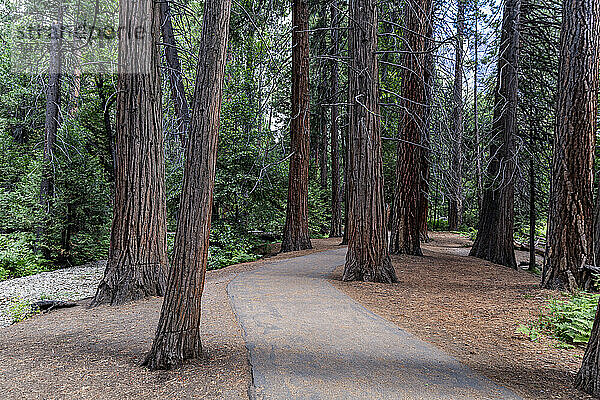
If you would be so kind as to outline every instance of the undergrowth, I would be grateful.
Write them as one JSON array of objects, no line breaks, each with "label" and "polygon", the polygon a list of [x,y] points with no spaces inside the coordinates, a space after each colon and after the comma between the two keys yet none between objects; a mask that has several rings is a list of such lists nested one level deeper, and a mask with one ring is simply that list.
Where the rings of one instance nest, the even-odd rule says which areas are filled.
[{"label": "undergrowth", "polygon": [[600,294],[595,294],[581,291],[573,294],[562,293],[560,298],[552,298],[548,299],[538,315],[537,320],[520,324],[517,328],[517,332],[529,337],[532,341],[536,341],[543,335],[555,339],[558,347],[571,348],[578,345],[585,345],[589,340],[599,300],[600,300]]}]

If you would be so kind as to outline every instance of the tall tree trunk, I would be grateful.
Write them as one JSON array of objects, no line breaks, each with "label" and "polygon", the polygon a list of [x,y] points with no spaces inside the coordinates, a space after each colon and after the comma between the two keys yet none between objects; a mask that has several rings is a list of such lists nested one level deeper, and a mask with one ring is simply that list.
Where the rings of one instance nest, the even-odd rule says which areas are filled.
[{"label": "tall tree trunk", "polygon": [[[546,288],[567,289],[572,291],[578,289],[589,289],[593,283],[593,278],[588,270],[582,268],[587,264],[593,264],[593,172],[597,112],[600,30],[600,2],[593,0],[564,0],[563,5],[563,20],[561,30],[561,44],[554,146],[553,163],[546,256],[542,276],[542,286]],[[597,394],[597,374],[582,368],[580,386]],[[589,382],[591,372],[594,376],[594,385]],[[584,366],[593,360],[584,360]],[[592,361],[597,364],[597,359]]]},{"label": "tall tree trunk", "polygon": [[200,50],[188,143],[186,147],[186,161],[172,264],[169,274],[168,285],[153,346],[144,362],[151,369],[167,369],[181,365],[185,359],[196,358],[201,352],[200,322],[201,316],[201,299],[207,265],[217,151],[218,135],[230,18],[231,0],[210,0],[205,2],[203,26],[200,42]]},{"label": "tall tree trunk", "polygon": [[350,0],[349,54],[351,58],[348,75],[349,79],[349,151],[348,190],[350,230],[348,234],[349,242],[343,280],[348,281],[358,280],[377,282],[397,282],[397,278],[388,253],[387,245],[384,195],[383,168],[378,102],[378,68],[376,55],[377,45],[377,9],[376,2],[372,0]]},{"label": "tall tree trunk", "polygon": [[464,34],[465,5],[463,0],[458,0],[458,6],[456,26],[455,63],[455,72],[453,96],[453,117],[454,131],[451,174],[452,172],[452,180],[451,185],[453,190],[449,200],[448,221],[449,230],[454,231],[458,230],[462,223],[463,201],[463,176],[462,172],[463,140],[463,84]]},{"label": "tall tree trunk", "polygon": [[53,154],[57,133],[59,123],[59,119],[62,59],[61,51],[62,39],[62,10],[58,10],[59,17],[58,22],[51,25],[51,32],[49,52],[50,57],[49,62],[49,79],[47,91],[44,142],[44,149],[42,169],[42,178],[40,188],[40,204],[43,210],[43,219],[37,229],[37,245],[42,247],[42,252],[46,258],[50,258],[50,253],[44,241],[44,236],[49,225],[52,214],[52,200],[54,196],[54,185]]},{"label": "tall tree trunk", "polygon": [[133,27],[148,34],[141,39],[136,35],[121,35],[119,42],[119,64],[116,107],[116,149],[115,192],[112,229],[107,267],[92,304],[119,304],[150,296],[163,295],[166,283],[167,261],[165,177],[161,106],[161,87],[159,69],[158,38],[160,21],[157,3],[151,0],[136,1],[122,0],[119,6],[120,26]]},{"label": "tall tree trunk", "polygon": [[433,93],[433,75],[435,67],[435,62],[432,45],[433,31],[433,22],[434,6],[432,2],[428,11],[427,22],[428,27],[425,45],[426,51],[424,61],[424,77],[426,97],[426,106],[424,120],[424,129],[421,136],[421,146],[420,153],[421,157],[420,164],[421,169],[420,208],[420,223],[421,227],[420,236],[421,241],[425,242],[429,241],[427,217],[429,208],[430,174],[430,159],[431,155],[430,146],[431,108]]},{"label": "tall tree trunk", "polygon": [[476,240],[471,250],[470,255],[513,268],[517,268],[514,250],[514,199],[515,147],[514,142],[517,131],[518,71],[519,34],[521,0],[505,0],[497,74],[494,109],[493,140],[490,146],[491,159],[488,169],[489,182],[484,192]]},{"label": "tall tree trunk", "polygon": [[[319,69],[319,81],[318,85],[319,107],[319,116],[320,160],[320,187],[324,192],[327,188],[328,168],[328,149],[329,135],[327,129],[327,110],[323,103],[325,103],[328,96],[327,62],[322,58],[318,61]],[[326,43],[326,32],[325,30],[327,26],[326,3],[321,3],[319,6],[319,17],[318,46],[318,56],[323,57],[327,51]]]},{"label": "tall tree trunk", "polygon": [[536,196],[535,175],[534,148],[533,132],[530,132],[530,152],[529,175],[529,228],[530,232],[529,239],[530,254],[529,255],[529,271],[535,271],[536,267],[536,252],[535,245],[536,223],[537,217],[536,213],[535,200]]},{"label": "tall tree trunk", "polygon": [[401,74],[402,86],[401,90],[403,109],[399,126],[396,168],[396,176],[390,247],[390,251],[395,254],[401,254],[422,255],[420,244],[420,235],[422,228],[422,208],[427,206],[423,204],[422,189],[422,143],[427,134],[427,108],[426,103],[428,99],[426,83],[425,58],[428,43],[427,36],[430,31],[429,16],[431,8],[431,0],[408,0],[404,6],[404,50]]},{"label": "tall tree trunk", "polygon": [[331,7],[331,55],[332,57],[330,69],[331,77],[330,86],[331,116],[331,125],[330,129],[331,143],[331,177],[332,203],[332,211],[330,232],[329,237],[342,237],[341,193],[340,188],[339,144],[339,136],[337,95],[339,88],[338,80],[339,70],[338,62],[336,58],[339,56],[339,34],[338,7],[337,0],[333,0]]},{"label": "tall tree trunk", "polygon": [[480,211],[482,206],[483,187],[482,172],[482,160],[479,126],[478,97],[478,77],[479,59],[478,55],[479,41],[478,23],[479,17],[479,8],[478,1],[476,0],[475,1],[474,44],[475,49],[474,60],[474,82],[473,91],[474,99],[473,103],[474,121],[474,132],[476,151],[476,168],[477,190],[478,211]]},{"label": "tall tree trunk", "polygon": [[312,248],[308,223],[308,187],[310,122],[309,85],[309,30],[308,23],[309,17],[307,0],[293,0],[292,21],[292,91],[291,102],[292,106],[291,127],[291,150],[292,154],[289,166],[288,193],[286,219],[281,248],[282,252],[294,251]]},{"label": "tall tree trunk", "polygon": [[178,52],[177,44],[173,30],[171,15],[170,4],[168,0],[160,2],[160,11],[161,31],[165,47],[165,57],[170,87],[171,87],[171,96],[173,101],[175,113],[178,121],[178,130],[181,143],[185,146],[185,139],[189,123],[189,109],[184,87],[180,62]]},{"label": "tall tree trunk", "polygon": [[596,194],[594,210],[593,227],[593,242],[594,260],[593,264],[596,266],[600,266],[600,182],[597,182],[597,190]]},{"label": "tall tree trunk", "polygon": [[114,178],[116,166],[116,156],[113,129],[111,119],[111,108],[116,98],[117,97],[111,94],[107,94],[105,89],[106,85],[103,75],[99,73],[95,78],[96,87],[101,103],[100,103],[103,116],[103,125],[106,144],[106,150],[111,157],[107,160],[102,157],[102,162],[104,169],[108,176],[109,181],[114,181]]},{"label": "tall tree trunk", "polygon": [[349,242],[350,223],[349,218],[349,163],[350,158],[349,149],[349,123],[348,119],[350,114],[350,108],[349,101],[347,101],[347,107],[346,117],[344,120],[345,123],[342,135],[343,141],[343,153],[342,151],[344,167],[343,176],[344,181],[343,186],[344,208],[344,215],[343,219],[344,229],[341,245],[347,245]]}]

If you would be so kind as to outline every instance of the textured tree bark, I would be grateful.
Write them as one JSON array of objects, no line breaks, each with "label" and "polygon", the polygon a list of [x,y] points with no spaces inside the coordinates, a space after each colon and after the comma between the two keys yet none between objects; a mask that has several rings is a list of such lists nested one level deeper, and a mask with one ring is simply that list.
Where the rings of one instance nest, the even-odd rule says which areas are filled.
[{"label": "textured tree bark", "polygon": [[383,188],[383,169],[378,102],[378,68],[376,55],[377,45],[377,9],[375,0],[350,0],[349,53],[351,58],[349,69],[349,120],[348,199],[349,241],[345,267],[342,279],[346,281],[358,280],[389,283],[398,281],[388,253],[386,235],[385,207]]},{"label": "textured tree bark", "polygon": [[[563,20],[561,30],[561,45],[556,118],[547,246],[542,276],[542,287],[572,290],[590,288],[593,282],[590,272],[582,267],[587,264],[593,264],[593,170],[597,111],[600,34],[600,3],[592,0],[564,0],[563,5]],[[588,380],[585,371],[581,377],[584,382]],[[588,388],[589,383],[582,383],[582,387]]]},{"label": "textured tree bark", "polygon": [[307,0],[293,0],[292,8],[292,91],[291,102],[292,106],[291,127],[291,155],[289,167],[288,192],[286,219],[281,248],[282,252],[294,251],[312,248],[308,223],[308,173],[309,169],[310,133],[309,72],[309,29],[308,22],[309,16]]},{"label": "textured tree bark", "polygon": [[596,194],[595,204],[594,211],[594,217],[593,221],[594,227],[593,237],[594,265],[596,266],[600,266],[600,184],[597,184],[598,188]]},{"label": "textured tree bark", "polygon": [[451,185],[453,193],[450,197],[448,213],[448,225],[450,231],[457,231],[462,223],[463,203],[463,176],[462,171],[463,137],[464,128],[463,127],[463,102],[462,98],[463,90],[463,70],[464,48],[464,31],[465,5],[463,0],[458,0],[458,6],[456,27],[455,62],[455,74],[453,96],[453,129],[454,133],[453,144],[452,164],[451,168],[452,180]]},{"label": "textured tree bark", "polygon": [[[47,91],[45,124],[44,139],[44,148],[42,170],[42,178],[40,186],[40,204],[44,213],[43,219],[37,229],[37,240],[38,246],[43,242],[43,238],[47,229],[52,213],[52,200],[54,196],[53,150],[55,145],[60,115],[59,111],[60,107],[61,78],[62,60],[61,54],[62,36],[62,11],[59,10],[59,20],[51,26],[51,30],[49,52],[49,79]],[[42,252],[46,258],[51,257],[46,246],[42,246]]]},{"label": "textured tree bark", "polygon": [[529,271],[535,271],[536,267],[536,256],[535,245],[536,223],[537,217],[535,203],[536,194],[535,177],[534,149],[533,142],[533,133],[530,133],[530,151],[529,176],[529,231],[530,229],[529,242],[530,251],[529,258]]},{"label": "textured tree bark", "polygon": [[120,24],[125,29],[119,40],[119,67],[117,85],[116,116],[116,146],[115,191],[113,219],[108,261],[104,275],[91,306],[106,304],[116,305],[150,296],[163,295],[166,282],[167,261],[164,147],[162,134],[161,93],[157,42],[159,25],[159,14],[156,3],[151,0],[136,1],[122,0],[119,7]]},{"label": "textured tree bark", "polygon": [[430,148],[431,108],[433,93],[433,74],[435,67],[435,62],[432,43],[433,33],[433,25],[434,5],[432,1],[427,18],[428,27],[425,45],[426,45],[426,52],[424,62],[424,78],[426,94],[426,106],[424,119],[425,125],[421,139],[421,147],[420,151],[421,157],[420,165],[421,169],[421,186],[420,193],[421,197],[420,214],[420,223],[421,225],[420,238],[422,242],[429,242],[427,217],[429,208],[429,199],[430,161],[431,153]]},{"label": "textured tree bark", "polygon": [[513,268],[517,267],[514,251],[514,178],[515,166],[514,141],[517,131],[518,62],[520,14],[521,0],[505,0],[503,18],[494,106],[494,122],[492,132],[493,141],[490,145],[491,160],[488,169],[490,179],[484,192],[476,239],[469,255]]},{"label": "textured tree bark", "polygon": [[479,44],[478,19],[479,19],[479,5],[477,0],[475,0],[474,9],[475,7],[474,45],[475,49],[474,60],[474,82],[473,91],[474,99],[473,104],[474,122],[474,132],[476,152],[476,169],[477,189],[478,211],[480,211],[482,206],[482,199],[483,191],[481,151],[479,127],[478,94],[478,78],[479,58],[478,54]]},{"label": "textured tree bark", "polygon": [[[327,109],[324,105],[328,96],[328,89],[329,84],[327,76],[327,63],[321,58],[318,63],[319,67],[319,80],[318,84],[319,102],[319,142],[320,162],[319,166],[320,176],[320,187],[322,191],[326,191],[328,178],[328,152],[329,134],[327,128]],[[327,26],[326,3],[319,3],[319,22],[318,27],[321,29],[315,35],[318,39],[318,54],[322,56],[326,53],[327,48],[326,37],[326,31],[324,30]]]},{"label": "textured tree bark", "polygon": [[185,359],[196,358],[201,354],[200,320],[201,316],[201,299],[207,265],[217,151],[218,135],[230,18],[231,0],[205,1],[203,23],[189,136],[186,148],[186,161],[172,264],[169,274],[167,289],[152,349],[144,362],[151,370],[179,367]]},{"label": "textured tree bark", "polygon": [[[596,397],[600,397],[600,312],[597,311],[588,344],[584,356],[581,367],[575,379],[575,386],[581,390]],[[592,2],[596,0],[589,0],[588,3]],[[600,303],[597,309],[600,310]]]},{"label": "textured tree bark", "polygon": [[187,133],[189,122],[189,110],[188,103],[186,98],[178,52],[177,44],[173,30],[171,18],[171,13],[169,1],[162,1],[160,4],[160,11],[161,31],[165,47],[165,58],[167,66],[169,82],[171,89],[171,96],[173,101],[175,113],[178,121],[178,130],[181,143],[185,146],[185,138]]},{"label": "textured tree bark", "polygon": [[329,237],[342,237],[341,193],[340,186],[339,144],[339,127],[338,120],[339,116],[337,102],[337,93],[339,89],[338,77],[339,73],[339,66],[336,57],[339,57],[339,32],[338,9],[337,0],[333,0],[331,8],[331,55],[332,57],[330,69],[331,76],[330,97],[331,105],[331,125],[330,129],[331,143],[331,177],[332,203],[332,211],[330,232]]},{"label": "textured tree bark", "polygon": [[[350,157],[349,152],[349,130],[348,123],[345,130],[342,135],[343,139],[343,151],[342,153],[344,166],[343,177],[344,181],[343,186],[344,208],[344,212],[343,223],[344,224],[343,235],[340,245],[347,245],[349,241],[349,235],[348,237],[350,231],[349,227],[350,223],[349,218],[349,195],[348,191],[349,185],[349,174],[348,172],[349,166],[348,166]],[[350,105],[347,105],[347,111],[346,115],[349,116]]]},{"label": "textured tree bark", "polygon": [[403,54],[403,67],[401,73],[402,87],[401,92],[403,109],[399,126],[397,153],[395,192],[392,219],[390,252],[396,254],[422,255],[420,244],[423,214],[422,208],[427,206],[422,193],[424,139],[427,135],[427,77],[426,65],[427,36],[430,32],[429,15],[432,5],[431,0],[409,0],[404,5],[404,44],[406,48]]}]

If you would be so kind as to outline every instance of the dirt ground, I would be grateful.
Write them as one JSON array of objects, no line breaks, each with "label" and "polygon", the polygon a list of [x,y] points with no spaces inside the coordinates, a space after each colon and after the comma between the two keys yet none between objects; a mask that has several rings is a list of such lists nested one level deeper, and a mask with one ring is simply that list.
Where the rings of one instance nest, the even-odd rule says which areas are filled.
[{"label": "dirt ground", "polygon": [[[545,299],[558,294],[539,288],[539,277],[524,271],[517,271],[468,256],[470,242],[465,237],[449,233],[432,233],[430,242],[423,245],[424,257],[396,256],[392,258],[400,283],[391,285],[367,283],[346,283],[340,281],[342,268],[338,268],[332,277],[332,283],[369,309],[422,339],[441,348],[475,370],[528,399],[591,399],[572,387],[572,382],[583,356],[583,348],[567,350],[555,348],[548,340],[533,342],[515,331],[520,323],[535,319]],[[529,254],[518,252],[517,258],[524,261]]]},{"label": "dirt ground", "polygon": [[275,260],[298,256],[337,247],[339,239],[313,240],[313,250],[275,255],[267,259],[208,272],[203,301],[203,318],[202,322],[204,358],[187,362],[181,370],[153,372],[139,366],[150,347],[159,316],[162,299],[155,298],[116,307],[103,306],[92,309],[85,307],[89,301],[82,301],[82,306],[37,316],[18,324],[0,330],[0,400],[45,399],[145,399],[247,399],[252,377],[247,352],[239,326],[231,309],[226,289],[227,285],[236,274]]}]

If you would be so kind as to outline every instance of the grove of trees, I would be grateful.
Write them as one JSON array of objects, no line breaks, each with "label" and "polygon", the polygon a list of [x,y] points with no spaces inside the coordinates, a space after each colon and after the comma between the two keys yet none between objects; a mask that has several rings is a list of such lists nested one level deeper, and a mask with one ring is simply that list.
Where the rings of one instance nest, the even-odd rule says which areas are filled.
[{"label": "grove of trees", "polygon": [[[376,2],[372,0],[208,1],[100,0],[89,9],[57,0],[47,36],[39,36],[43,56],[28,60],[17,37],[0,49],[0,280],[104,258],[108,264],[92,305],[115,305],[151,296],[164,296],[158,329],[145,363],[151,369],[169,369],[201,354],[200,307],[206,270],[258,258],[262,244],[281,241],[281,252],[312,249],[311,238],[336,237],[349,246],[342,280],[398,283],[390,254],[423,255],[421,247],[431,229],[468,232],[475,239],[470,255],[516,270],[515,245],[531,250],[527,269],[540,275],[540,285],[548,289],[599,291],[594,275],[600,271],[600,191],[595,160],[600,50],[600,3],[596,0],[412,0]],[[598,314],[576,384],[589,394],[600,395],[600,318]],[[70,30],[88,12],[118,16],[118,34],[101,45]],[[11,38],[15,27],[25,33],[39,11],[33,4],[21,9],[10,3],[0,7],[0,35]],[[545,250],[544,265],[536,264],[536,251]]]}]

